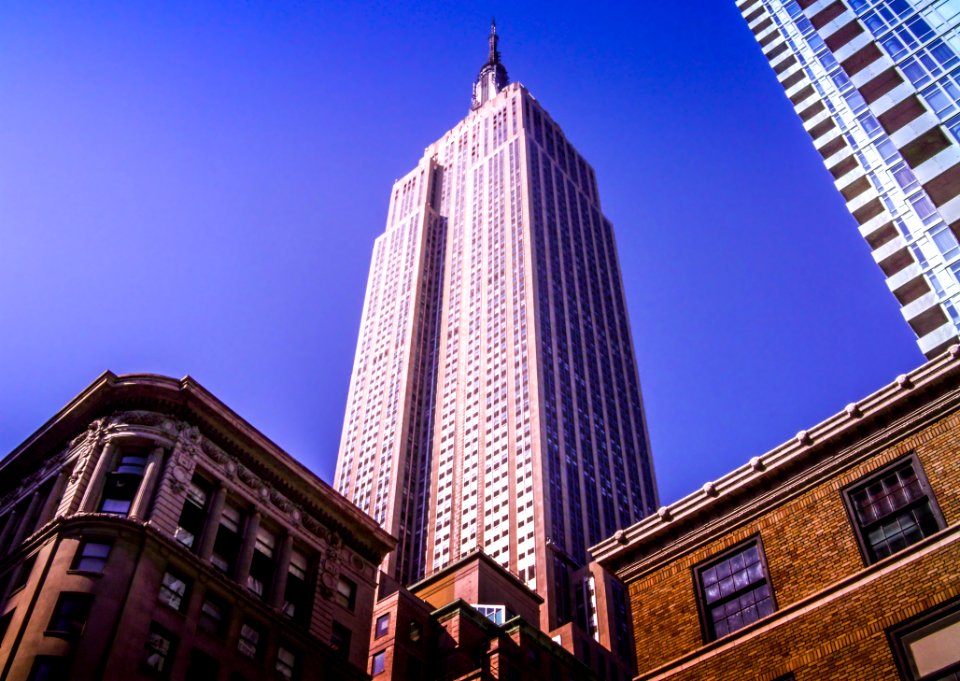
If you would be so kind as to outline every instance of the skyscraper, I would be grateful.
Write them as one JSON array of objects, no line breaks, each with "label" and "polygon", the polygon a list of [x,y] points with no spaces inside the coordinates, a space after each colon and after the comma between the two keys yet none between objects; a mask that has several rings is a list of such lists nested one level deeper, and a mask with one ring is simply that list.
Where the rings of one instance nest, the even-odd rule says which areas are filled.
[{"label": "skyscraper", "polygon": [[916,334],[921,351],[930,358],[946,349],[960,329],[960,183],[960,3],[955,0],[737,0],[737,4],[824,161],[910,326]]},{"label": "skyscraper", "polygon": [[652,511],[657,502],[637,370],[612,227],[601,211],[594,172],[534,97],[522,85],[509,83],[492,25],[487,60],[473,86],[471,111],[460,123],[427,148],[417,167],[393,185],[385,232],[375,241],[334,486],[399,538],[399,547],[383,567],[407,584],[480,548],[546,599],[542,621],[547,630],[571,619],[574,607],[569,575],[588,562],[587,548]]}]

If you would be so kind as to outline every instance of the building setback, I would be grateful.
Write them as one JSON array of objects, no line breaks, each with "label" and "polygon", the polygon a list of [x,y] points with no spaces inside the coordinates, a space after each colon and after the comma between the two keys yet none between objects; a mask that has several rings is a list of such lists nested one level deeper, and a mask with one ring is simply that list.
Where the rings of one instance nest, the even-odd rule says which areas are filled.
[{"label": "building setback", "polygon": [[776,448],[593,548],[596,559],[624,580],[629,589],[640,680],[749,678],[787,680],[902,679],[906,681],[954,681],[960,675],[960,348],[955,345],[932,361]]},{"label": "building setback", "polygon": [[960,5],[954,0],[737,0],[737,4],[833,178],[911,328],[915,331],[921,351],[929,358],[943,351],[957,337],[960,319],[960,125]]},{"label": "building setback", "polygon": [[546,632],[575,619],[575,594],[587,587],[588,547],[656,509],[657,499],[637,371],[612,226],[601,212],[595,174],[535,98],[521,84],[509,84],[492,28],[487,59],[474,85],[471,113],[426,150],[418,166],[393,185],[385,233],[375,241],[334,486],[400,540],[398,548],[383,567],[402,584],[410,584],[481,549],[544,599],[541,626]]},{"label": "building setback", "polygon": [[166,679],[252,681],[256,679],[364,679],[378,566],[395,541],[368,518],[191,379],[176,380],[152,375],[117,376],[105,373],[0,463],[0,678],[11,681]]}]

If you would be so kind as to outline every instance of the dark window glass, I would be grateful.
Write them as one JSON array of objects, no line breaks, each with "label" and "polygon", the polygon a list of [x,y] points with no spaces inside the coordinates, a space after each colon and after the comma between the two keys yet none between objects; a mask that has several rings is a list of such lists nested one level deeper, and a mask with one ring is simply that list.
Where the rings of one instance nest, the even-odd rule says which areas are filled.
[{"label": "dark window glass", "polygon": [[247,581],[247,586],[249,590],[261,598],[268,594],[272,583],[274,567],[274,558],[276,550],[276,535],[262,527],[257,530],[254,549]]},{"label": "dark window glass", "polygon": [[331,648],[341,657],[345,659],[349,657],[351,638],[352,634],[351,630],[338,622],[332,622],[332,632],[330,644]]},{"label": "dark window glass", "polygon": [[173,663],[177,641],[177,637],[160,625],[154,622],[150,627],[145,647],[145,654],[142,665],[145,673],[156,678],[167,678]]},{"label": "dark window glass", "polygon": [[229,617],[229,610],[227,605],[220,599],[208,593],[205,597],[201,605],[201,609],[199,619],[199,624],[201,628],[210,633],[220,636],[225,635]]},{"label": "dark window glass", "polygon": [[113,545],[107,541],[101,540],[83,540],[80,545],[74,559],[73,570],[102,574]]},{"label": "dark window glass", "polygon": [[68,674],[68,665],[65,657],[49,656],[38,656],[34,658],[34,662],[27,681],[67,681],[69,677]]},{"label": "dark window glass", "polygon": [[206,522],[210,495],[210,485],[201,478],[195,476],[188,486],[187,493],[174,537],[178,542],[187,547],[195,549]]},{"label": "dark window glass", "polygon": [[211,563],[221,571],[228,574],[233,571],[241,546],[240,526],[241,518],[239,510],[233,506],[225,505],[215,539],[213,553],[211,557]]},{"label": "dark window glass", "polygon": [[15,610],[11,610],[0,617],[0,648],[2,648],[3,639],[11,621]]},{"label": "dark window glass", "polygon": [[357,585],[346,577],[341,576],[338,581],[336,591],[334,595],[335,601],[348,610],[353,611],[355,607]]},{"label": "dark window glass", "polygon": [[307,557],[297,551],[293,551],[291,557],[284,594],[284,600],[283,611],[285,615],[298,621],[304,621],[310,609],[310,594],[307,581],[308,567]]},{"label": "dark window glass", "polygon": [[738,547],[703,567],[696,569],[701,605],[708,641],[722,637],[774,612],[776,607],[759,543],[755,540]]},{"label": "dark window glass", "polygon": [[891,629],[889,635],[901,677],[909,681],[960,681],[960,599],[953,600]]},{"label": "dark window glass", "polygon": [[238,651],[243,655],[252,659],[257,659],[262,652],[263,644],[263,633],[260,628],[248,622],[244,622],[241,627],[240,635],[238,641]]},{"label": "dark window glass", "polygon": [[47,629],[48,633],[54,633],[64,635],[78,636],[82,633],[87,620],[92,602],[92,595],[85,593],[64,592],[60,596]]},{"label": "dark window glass", "polygon": [[278,647],[275,669],[279,677],[286,679],[293,680],[297,666],[297,657],[295,653],[283,646]]},{"label": "dark window glass", "polygon": [[385,671],[385,651],[376,652],[372,657],[371,670],[371,674],[374,675],[381,673]]},{"label": "dark window glass", "polygon": [[169,570],[164,573],[158,595],[158,600],[162,603],[170,607],[179,612],[185,611],[188,603],[190,583],[188,579],[174,570]]},{"label": "dark window glass", "polygon": [[10,592],[12,593],[21,589],[26,585],[36,560],[36,553],[22,562],[20,566],[14,569],[15,574],[11,583],[11,587]]},{"label": "dark window glass", "polygon": [[184,681],[215,681],[219,672],[219,663],[217,659],[211,655],[201,650],[195,648],[191,651],[189,664],[184,677]]},{"label": "dark window glass", "polygon": [[867,563],[873,563],[901,550],[940,530],[943,526],[942,518],[915,455],[884,469],[846,491],[845,498],[857,532],[859,542]]},{"label": "dark window glass", "polygon": [[100,509],[101,512],[124,516],[128,514],[134,498],[142,480],[146,464],[147,456],[145,452],[121,453],[114,469],[106,478]]},{"label": "dark window glass", "polygon": [[375,632],[375,638],[379,638],[385,636],[389,630],[390,613],[379,616],[376,621]]}]

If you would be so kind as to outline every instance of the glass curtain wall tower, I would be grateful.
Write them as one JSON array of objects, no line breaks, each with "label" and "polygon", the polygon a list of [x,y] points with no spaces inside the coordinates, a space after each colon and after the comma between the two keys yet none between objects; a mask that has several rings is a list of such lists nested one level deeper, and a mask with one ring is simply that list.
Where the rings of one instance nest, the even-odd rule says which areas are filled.
[{"label": "glass curtain wall tower", "polygon": [[426,150],[418,166],[393,185],[385,232],[375,241],[334,486],[399,538],[400,546],[383,567],[401,582],[410,583],[480,548],[546,598],[544,623],[549,629],[572,618],[570,574],[589,561],[587,548],[654,510],[657,500],[638,376],[612,226],[601,212],[595,174],[534,97],[521,84],[509,84],[492,26],[487,60],[474,84],[470,114]]},{"label": "glass curtain wall tower", "polygon": [[960,323],[960,191],[960,0],[738,0],[737,4],[820,153],[910,326],[916,334],[921,351],[930,358],[943,351],[956,337]]}]

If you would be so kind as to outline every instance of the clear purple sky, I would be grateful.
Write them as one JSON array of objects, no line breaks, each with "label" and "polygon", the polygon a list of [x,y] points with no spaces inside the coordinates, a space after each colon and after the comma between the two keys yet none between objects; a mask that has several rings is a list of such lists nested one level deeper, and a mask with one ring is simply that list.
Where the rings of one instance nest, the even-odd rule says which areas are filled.
[{"label": "clear purple sky", "polygon": [[506,68],[534,93],[597,171],[602,203],[616,229],[662,499],[671,502],[809,427],[923,362],[894,298],[733,1],[584,3],[365,3],[328,1],[305,3],[16,2],[3,6],[0,30],[0,453],[9,452],[104,370],[193,376],[231,407],[326,480],[332,479],[372,243],[383,227],[391,182],[413,167],[425,148],[467,113],[471,82],[485,58],[488,17],[496,14]]}]

